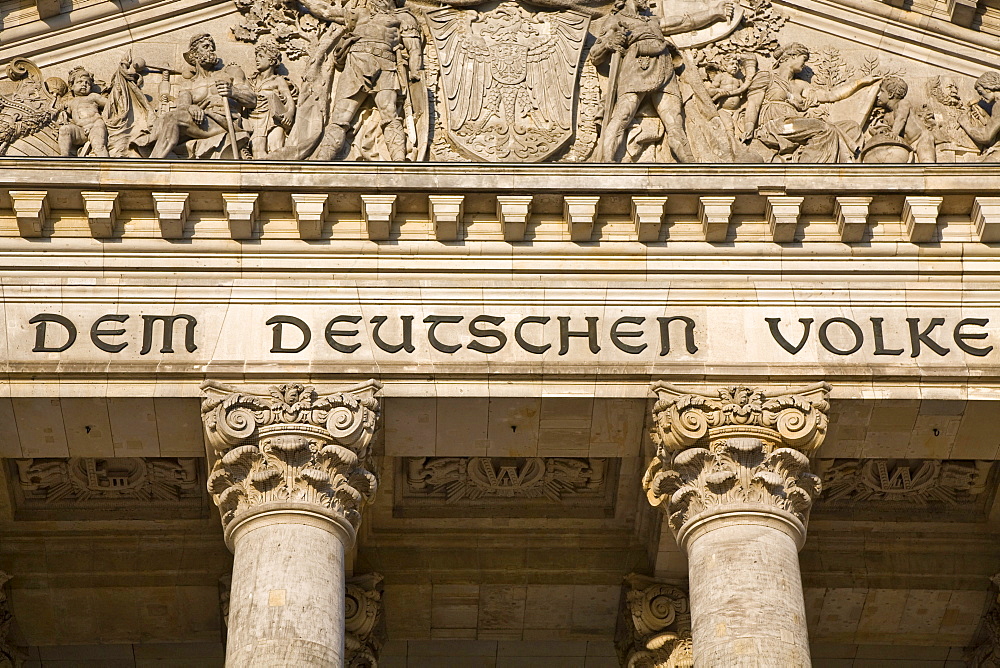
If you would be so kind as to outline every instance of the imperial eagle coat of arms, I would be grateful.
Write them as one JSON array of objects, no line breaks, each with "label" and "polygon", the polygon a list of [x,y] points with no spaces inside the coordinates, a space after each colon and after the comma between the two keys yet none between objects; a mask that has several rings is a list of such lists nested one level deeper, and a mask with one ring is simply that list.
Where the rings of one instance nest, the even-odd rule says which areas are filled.
[{"label": "imperial eagle coat of arms", "polygon": [[427,12],[426,19],[437,49],[440,65],[445,127],[452,143],[471,158],[486,161],[515,162],[545,160],[565,145],[574,133],[574,96],[580,64],[580,57],[589,25],[589,17],[573,11],[530,12],[516,2],[506,1],[489,11],[440,9]]}]

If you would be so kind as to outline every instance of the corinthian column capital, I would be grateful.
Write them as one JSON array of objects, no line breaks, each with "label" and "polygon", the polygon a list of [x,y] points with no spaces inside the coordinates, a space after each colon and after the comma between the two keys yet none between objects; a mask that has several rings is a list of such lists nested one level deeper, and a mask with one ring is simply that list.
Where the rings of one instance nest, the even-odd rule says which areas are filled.
[{"label": "corinthian column capital", "polygon": [[658,395],[653,410],[654,425],[651,436],[658,450],[642,481],[650,503],[666,510],[669,525],[682,547],[689,531],[710,518],[738,513],[773,515],[792,526],[801,543],[812,502],[821,493],[820,479],[811,473],[808,454],[820,446],[826,434],[829,386],[822,382],[788,394],[771,395],[760,389],[726,386],[713,395],[684,391],[665,383],[656,383],[652,389]]},{"label": "corinthian column capital", "polygon": [[251,393],[210,381],[203,383],[202,417],[210,445],[217,455],[207,486],[220,510],[227,543],[232,548],[232,532],[247,519],[278,510],[295,510],[328,518],[341,525],[352,543],[361,518],[361,509],[373,498],[378,482],[372,462],[370,446],[379,413],[378,382],[373,380],[340,391],[321,395],[312,387],[289,383],[271,388],[268,395]]}]

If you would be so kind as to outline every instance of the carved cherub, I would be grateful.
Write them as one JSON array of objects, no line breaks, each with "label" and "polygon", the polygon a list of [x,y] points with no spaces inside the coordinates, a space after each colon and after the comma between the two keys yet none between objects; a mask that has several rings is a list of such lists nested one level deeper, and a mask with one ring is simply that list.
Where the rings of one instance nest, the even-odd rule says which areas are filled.
[{"label": "carved cherub", "polygon": [[875,111],[877,115],[870,128],[874,138],[882,137],[897,142],[901,140],[910,146],[915,154],[918,162],[935,162],[935,153],[933,137],[920,120],[910,101],[905,99],[908,92],[908,85],[902,78],[890,76],[882,80],[875,100]]},{"label": "carved cherub", "polygon": [[102,112],[109,101],[105,96],[95,91],[93,75],[83,67],[75,67],[68,73],[70,96],[63,101],[64,114],[67,122],[59,128],[58,138],[61,156],[75,156],[77,148],[89,142],[91,155],[102,157],[109,157],[107,145],[108,131]]}]

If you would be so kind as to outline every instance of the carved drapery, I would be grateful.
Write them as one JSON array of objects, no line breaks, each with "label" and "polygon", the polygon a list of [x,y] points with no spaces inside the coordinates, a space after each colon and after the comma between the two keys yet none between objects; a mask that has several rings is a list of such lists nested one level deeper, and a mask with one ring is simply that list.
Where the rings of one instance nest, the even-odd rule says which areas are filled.
[{"label": "carved drapery", "polygon": [[675,585],[658,581],[651,578],[631,573],[624,580],[621,601],[615,635],[615,644],[621,666],[628,668],[691,668],[693,664],[691,637],[691,618],[687,593]]},{"label": "carved drapery", "polygon": [[379,402],[375,395],[381,386],[374,380],[342,391],[320,395],[312,387],[294,384],[272,387],[269,395],[245,393],[224,385],[208,382],[203,385],[202,415],[209,443],[218,456],[208,480],[208,488],[219,508],[228,541],[235,521],[275,507],[300,507],[341,520],[356,530],[361,520],[361,509],[373,498],[378,482],[372,462],[370,445],[379,412]]},{"label": "carved drapery", "polygon": [[386,632],[382,596],[382,576],[376,572],[348,579],[346,586],[345,632],[345,667],[350,668],[377,668],[379,652],[386,639]]},{"label": "carved drapery", "polygon": [[664,508],[671,529],[681,542],[686,528],[694,522],[722,513],[741,509],[779,513],[804,529],[812,503],[822,490],[819,477],[811,473],[808,455],[821,444],[827,429],[827,384],[817,384],[789,394],[769,395],[762,390],[743,387],[722,388],[716,395],[686,392],[663,382],[652,386],[657,396],[653,411],[654,424],[651,435],[657,451],[644,476],[643,485],[651,505]]}]

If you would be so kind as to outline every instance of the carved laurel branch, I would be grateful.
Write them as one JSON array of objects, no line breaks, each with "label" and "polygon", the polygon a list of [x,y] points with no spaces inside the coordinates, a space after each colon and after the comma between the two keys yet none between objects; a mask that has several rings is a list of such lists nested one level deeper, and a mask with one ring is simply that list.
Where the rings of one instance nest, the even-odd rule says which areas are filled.
[{"label": "carved laurel branch", "polygon": [[643,481],[650,503],[655,506],[664,506],[671,529],[676,533],[692,518],[713,510],[736,506],[766,506],[785,511],[805,522],[813,502],[821,493],[821,479],[810,472],[810,462],[806,455],[792,448],[778,448],[773,450],[760,438],[734,437],[711,443],[711,448],[690,448],[675,455],[667,467],[659,456],[650,464]]},{"label": "carved laurel branch", "polygon": [[826,434],[829,384],[821,383],[803,388],[793,393],[770,397],[762,390],[740,386],[721,388],[715,396],[682,390],[666,383],[653,384],[652,390],[658,395],[653,410],[654,424],[651,435],[661,458],[668,459],[670,453],[690,447],[722,428],[729,434],[739,434],[741,426],[747,428],[747,435],[754,435],[774,445],[779,444],[808,452],[820,446]]},{"label": "carved laurel branch", "polygon": [[374,432],[379,409],[378,400],[375,395],[382,385],[376,381],[371,380],[336,393],[318,395],[313,387],[296,384],[289,384],[272,387],[269,395],[242,393],[235,388],[210,381],[203,383],[202,418],[212,447],[221,453],[232,447],[256,440],[260,427],[284,424],[305,424],[324,428],[333,442],[352,449],[363,457],[367,454],[367,447]]}]

